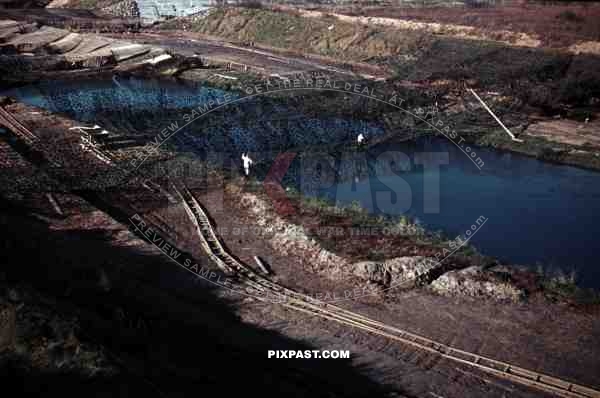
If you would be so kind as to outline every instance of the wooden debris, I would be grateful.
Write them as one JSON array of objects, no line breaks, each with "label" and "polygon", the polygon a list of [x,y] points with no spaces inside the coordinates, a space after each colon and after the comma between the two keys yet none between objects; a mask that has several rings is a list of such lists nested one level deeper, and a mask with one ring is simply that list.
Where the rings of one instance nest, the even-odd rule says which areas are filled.
[{"label": "wooden debris", "polygon": [[270,267],[269,267],[263,262],[261,258],[257,256],[253,256],[254,259],[259,268],[264,274],[269,275],[273,272],[270,271]]}]

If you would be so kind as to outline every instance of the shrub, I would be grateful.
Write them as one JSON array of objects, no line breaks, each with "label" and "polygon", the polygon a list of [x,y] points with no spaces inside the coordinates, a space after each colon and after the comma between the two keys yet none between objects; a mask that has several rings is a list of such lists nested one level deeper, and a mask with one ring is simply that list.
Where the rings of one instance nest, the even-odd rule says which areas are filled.
[{"label": "shrub", "polygon": [[574,12],[570,10],[567,10],[562,12],[557,15],[557,18],[563,21],[574,22],[582,22],[584,18],[583,18],[579,16]]},{"label": "shrub", "polygon": [[248,8],[251,9],[261,9],[263,8],[263,4],[258,0],[243,0],[238,4],[242,7]]},{"label": "shrub", "polygon": [[594,76],[592,76],[593,72],[586,75],[569,76],[561,82],[559,90],[559,96],[562,102],[577,105],[587,105],[592,98],[600,96],[600,79],[598,79]]},{"label": "shrub", "polygon": [[530,105],[539,107],[551,113],[558,105],[555,95],[549,87],[539,85],[541,86],[535,86],[530,88],[529,91],[524,93],[527,101]]},{"label": "shrub", "polygon": [[536,156],[538,159],[547,161],[551,162],[555,162],[560,161],[565,154],[566,151],[563,150],[546,147],[541,149],[537,152]]},{"label": "shrub", "polygon": [[494,0],[465,0],[464,5],[468,8],[485,8],[495,6],[496,1]]}]

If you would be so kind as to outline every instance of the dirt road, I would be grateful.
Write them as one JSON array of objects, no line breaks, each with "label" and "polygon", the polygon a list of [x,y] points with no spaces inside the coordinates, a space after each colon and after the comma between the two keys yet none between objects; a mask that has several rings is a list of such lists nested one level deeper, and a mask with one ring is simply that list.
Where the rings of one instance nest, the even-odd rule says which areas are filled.
[{"label": "dirt road", "polygon": [[233,63],[240,65],[245,65],[251,70],[260,71],[267,76],[275,74],[286,75],[312,71],[320,71],[375,80],[383,80],[390,75],[374,65],[359,63],[344,63],[334,59],[313,55],[300,55],[287,51],[261,46],[244,45],[229,42],[213,37],[193,33],[164,31],[159,33],[148,32],[117,36],[135,42],[156,45],[188,57],[197,56],[220,64]]}]

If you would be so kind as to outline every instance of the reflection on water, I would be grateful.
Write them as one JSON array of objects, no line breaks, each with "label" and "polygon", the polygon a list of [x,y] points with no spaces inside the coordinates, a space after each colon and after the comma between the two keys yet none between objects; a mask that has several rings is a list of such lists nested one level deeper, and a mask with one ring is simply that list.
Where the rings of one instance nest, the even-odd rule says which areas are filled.
[{"label": "reflection on water", "polygon": [[[600,287],[600,269],[596,264],[597,238],[600,234],[600,186],[597,173],[566,166],[549,164],[514,154],[502,154],[478,148],[478,155],[486,164],[479,171],[467,156],[454,145],[440,138],[424,138],[415,143],[387,144],[364,151],[356,148],[355,140],[358,133],[365,132],[369,138],[383,133],[377,124],[330,117],[307,116],[278,103],[257,98],[208,120],[199,120],[175,135],[172,144],[203,157],[218,152],[237,160],[242,152],[249,152],[256,163],[254,171],[259,177],[265,175],[279,152],[289,150],[297,151],[295,159],[285,174],[284,183],[310,195],[328,198],[344,206],[357,201],[374,214],[407,215],[417,218],[430,228],[443,230],[452,235],[461,233],[482,215],[488,218],[486,225],[472,240],[483,253],[502,258],[509,262],[534,265],[540,263],[568,270],[576,269],[581,285]],[[173,82],[120,79],[116,82],[110,80],[44,83],[8,92],[25,102],[91,122],[99,112],[167,111],[193,107],[223,95],[224,91],[198,86],[187,86]],[[333,154],[315,152],[321,145],[324,150],[332,143],[342,143],[346,149]],[[310,151],[301,151],[309,145]]]},{"label": "reflection on water", "polygon": [[[156,80],[142,80],[134,78],[115,77],[111,79],[105,78],[101,79],[48,81],[7,91],[3,95],[13,96],[23,102],[59,113],[65,113],[76,119],[84,121],[92,121],[98,112],[122,111],[134,112],[143,110],[152,111],[187,108],[223,97],[225,91],[197,85],[183,85],[174,81]],[[229,94],[234,98],[235,94]]]},{"label": "reflection on water", "polygon": [[[320,117],[305,115],[279,101],[271,101],[258,97],[246,100],[234,101],[242,98],[237,94],[196,84],[185,84],[170,80],[125,78],[101,79],[69,81],[50,81],[6,91],[2,94],[12,96],[23,102],[90,123],[98,123],[98,114],[105,118],[112,118],[117,126],[130,129],[134,123],[137,130],[143,132],[147,129],[160,129],[176,124],[180,128],[170,143],[183,150],[191,150],[203,157],[214,152],[227,154],[236,159],[244,152],[254,152],[253,159],[271,158],[265,152],[310,146],[330,146],[336,143],[354,141],[361,132],[369,131],[368,139],[383,134],[383,130],[377,123],[331,117]],[[235,101],[221,108],[220,112],[211,113],[210,117],[202,117],[183,127],[195,115],[192,111],[206,106],[209,102],[220,103]]]}]

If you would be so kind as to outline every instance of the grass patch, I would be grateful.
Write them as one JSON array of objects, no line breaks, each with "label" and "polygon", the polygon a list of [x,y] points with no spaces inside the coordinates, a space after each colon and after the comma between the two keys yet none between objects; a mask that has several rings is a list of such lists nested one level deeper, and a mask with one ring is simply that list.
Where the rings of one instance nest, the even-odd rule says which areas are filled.
[{"label": "grass patch", "polygon": [[368,210],[364,208],[356,200],[346,206],[333,204],[331,201],[322,198],[308,197],[296,192],[292,195],[304,206],[310,209],[315,210],[326,219],[329,217],[349,219],[352,227],[379,227],[382,231],[386,229],[392,232],[407,236],[419,237],[434,236],[427,232],[423,227],[413,222],[406,215],[399,218],[393,218],[380,215],[369,214]]},{"label": "grass patch", "polygon": [[561,269],[545,269],[538,265],[537,271],[540,281],[540,285],[543,292],[546,297],[554,301],[567,301],[571,300],[577,304],[590,305],[595,305],[600,304],[600,292],[595,290],[581,287],[577,285],[577,273],[573,270],[569,272]]}]

